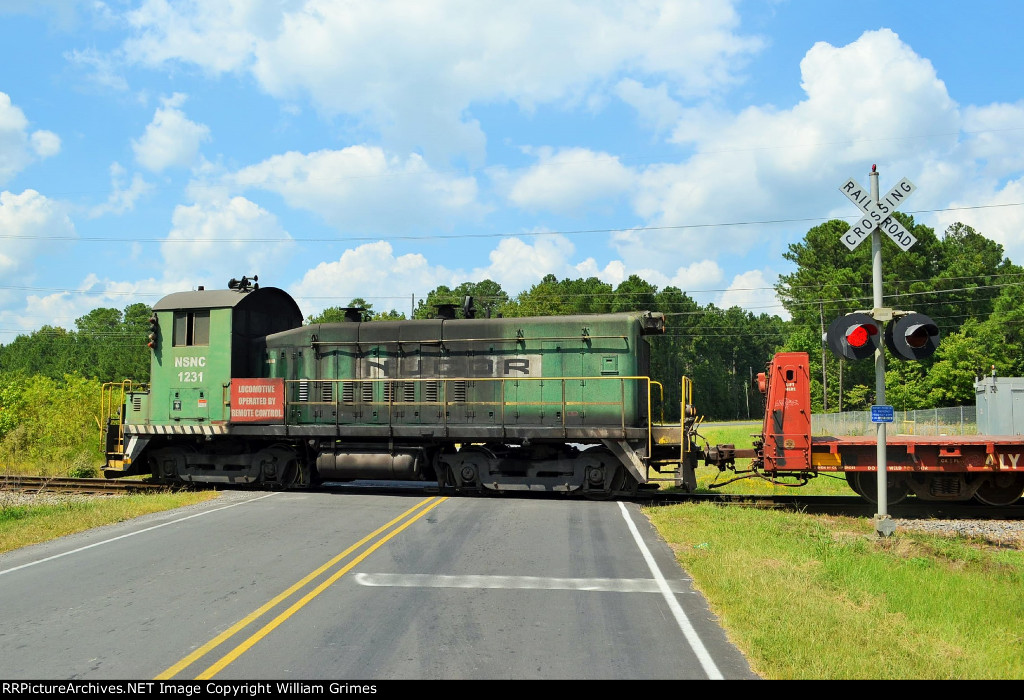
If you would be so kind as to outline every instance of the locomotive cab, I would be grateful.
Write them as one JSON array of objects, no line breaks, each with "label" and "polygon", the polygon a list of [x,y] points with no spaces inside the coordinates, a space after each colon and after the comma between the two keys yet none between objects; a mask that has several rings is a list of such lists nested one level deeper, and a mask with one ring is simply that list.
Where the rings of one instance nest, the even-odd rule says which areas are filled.
[{"label": "locomotive cab", "polygon": [[[106,474],[112,476],[152,472],[154,476],[190,479],[205,476],[229,482],[256,480],[251,465],[237,464],[226,470],[223,458],[203,458],[202,442],[227,433],[226,426],[231,417],[232,377],[260,376],[262,352],[254,352],[266,335],[302,325],[301,313],[293,299],[281,289],[251,285],[245,277],[227,290],[199,290],[170,294],[154,304],[152,315],[150,389],[128,394],[121,414],[122,423],[107,426],[108,457]],[[238,443],[224,443],[225,447],[238,448]],[[111,445],[123,445],[119,454]]]}]

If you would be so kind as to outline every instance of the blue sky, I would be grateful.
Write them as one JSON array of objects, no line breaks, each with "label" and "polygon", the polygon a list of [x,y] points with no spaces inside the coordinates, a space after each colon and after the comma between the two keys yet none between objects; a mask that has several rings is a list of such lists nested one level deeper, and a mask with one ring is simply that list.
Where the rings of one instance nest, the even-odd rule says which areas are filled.
[{"label": "blue sky", "polygon": [[318,0],[0,0],[0,276],[0,344],[47,324],[73,329],[75,319],[97,306],[123,307],[201,285],[222,289],[230,278],[248,274],[293,293],[305,315],[362,296],[378,310],[404,311],[438,285],[492,278],[513,295],[552,273],[560,278],[597,276],[613,285],[635,273],[660,287],[675,285],[700,302],[784,315],[770,288],[790,267],[781,255],[813,226],[831,218],[855,219],[856,210],[837,189],[850,176],[866,185],[871,164],[878,163],[883,192],[906,176],[918,187],[902,210],[940,231],[960,220],[1003,245],[1010,259],[1024,264],[1024,100],[1018,32],[1024,24],[1024,3],[750,1],[602,2]]}]

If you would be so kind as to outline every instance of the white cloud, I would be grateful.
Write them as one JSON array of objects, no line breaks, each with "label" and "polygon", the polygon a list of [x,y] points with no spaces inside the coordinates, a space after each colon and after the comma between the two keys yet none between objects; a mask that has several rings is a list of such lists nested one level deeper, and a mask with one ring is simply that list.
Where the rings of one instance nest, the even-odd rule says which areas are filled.
[{"label": "white cloud", "polygon": [[35,278],[36,260],[38,256],[66,247],[68,243],[65,239],[55,244],[52,239],[69,237],[75,234],[74,226],[61,204],[29,189],[18,195],[7,191],[0,192],[0,232],[11,238],[3,238],[0,247],[0,277],[9,283],[13,280],[27,281]]},{"label": "white cloud", "polygon": [[127,81],[119,72],[121,68],[120,59],[104,54],[93,48],[69,51],[65,55],[66,60],[75,65],[82,67],[86,74],[86,80],[103,90],[112,90],[118,92],[126,92],[129,88]]},{"label": "white cloud", "polygon": [[245,0],[231,0],[217,3],[199,2],[171,3],[164,0],[144,0],[139,7],[128,12],[125,19],[138,34],[125,42],[123,49],[128,60],[155,67],[169,61],[180,60],[194,63],[213,73],[239,70],[251,61],[251,56],[261,25],[261,18],[271,17],[274,24],[280,21],[280,15],[272,7],[281,3]]},{"label": "white cloud", "polygon": [[531,243],[515,238],[502,239],[489,255],[490,264],[468,271],[431,264],[425,255],[417,253],[396,255],[390,243],[383,241],[364,244],[344,252],[338,260],[321,263],[307,272],[289,291],[299,299],[304,315],[314,314],[326,307],[344,305],[358,296],[372,303],[375,310],[397,309],[408,315],[412,295],[422,296],[440,285],[454,286],[469,281],[494,280],[512,297],[537,283],[547,274],[555,274],[559,279],[595,276],[608,283],[617,284],[628,276],[621,262],[613,261],[600,269],[591,257],[578,265],[571,262],[575,248],[565,236],[554,235],[540,238]]},{"label": "white cloud", "polygon": [[75,330],[75,320],[100,307],[110,307],[122,310],[130,304],[137,302],[153,304],[164,295],[190,288],[192,281],[177,279],[144,279],[128,282],[104,279],[90,272],[84,279],[70,290],[43,295],[31,294],[17,301],[24,306],[21,311],[0,310],[0,338],[0,342],[8,342],[20,333],[30,333],[45,324],[70,330]]},{"label": "white cloud", "polygon": [[9,95],[0,91],[0,185],[5,184],[34,161],[36,156],[44,158],[54,155],[60,151],[60,138],[50,131],[37,131],[29,135],[28,130],[29,123],[22,110],[11,102]]},{"label": "white cloud", "polygon": [[629,191],[634,181],[634,174],[613,156],[583,148],[567,148],[555,152],[549,148],[541,148],[536,150],[538,162],[516,178],[510,189],[508,197],[511,202],[524,209],[533,210],[543,209],[556,213],[576,213],[599,202],[603,206],[609,206],[611,201]]},{"label": "white cloud", "polygon": [[511,101],[528,110],[545,103],[601,102],[601,95],[611,94],[607,76],[622,72],[654,77],[682,96],[708,95],[734,83],[737,67],[761,47],[761,40],[737,34],[740,20],[731,0],[650,0],[627,3],[555,2],[464,2],[454,0],[412,4],[399,0],[383,0],[366,4],[309,0],[286,3],[188,3],[171,5],[163,0],[148,0],[127,15],[136,35],[122,47],[129,60],[155,67],[170,61],[190,62],[214,73],[248,70],[273,97],[288,100],[307,98],[323,115],[351,115],[379,127],[390,147],[399,152],[418,150],[433,159],[461,153],[478,162],[484,145],[484,133],[469,111],[472,105]]},{"label": "white cloud", "polygon": [[[831,211],[853,214],[837,194],[838,185],[855,170],[874,162],[885,163],[893,183],[903,176],[918,177],[924,159],[948,159],[954,154],[961,115],[929,61],[918,56],[889,29],[865,32],[858,40],[842,48],[816,43],[800,62],[806,99],[786,110],[753,106],[734,114],[709,105],[686,109],[673,134],[674,142],[692,147],[697,153],[685,162],[650,166],[640,176],[633,204],[635,211],[650,222],[647,230],[622,232],[615,237],[617,251],[628,265],[639,266],[645,261],[657,260],[663,272],[679,259],[743,254],[770,239],[792,234],[793,226],[757,224],[766,220],[821,216]],[[650,230],[659,226],[680,227],[669,231]]]},{"label": "white cloud", "polygon": [[[572,266],[572,273],[563,276],[569,278],[586,278],[595,277],[606,283],[616,286],[629,277],[624,264],[618,260],[611,260],[602,269],[592,257]],[[644,276],[646,271],[631,271],[644,279],[648,278]]]},{"label": "white cloud", "polygon": [[191,205],[180,205],[176,207],[172,218],[173,228],[161,245],[165,274],[168,278],[192,281],[209,287],[222,288],[230,278],[254,274],[284,266],[293,247],[288,234],[281,226],[275,216],[251,201],[239,196],[226,198],[212,194],[209,198]]},{"label": "white cloud", "polygon": [[[978,232],[1002,245],[1007,256],[1018,265],[1024,263],[1024,206],[1020,206],[1024,201],[1024,177],[1009,181],[1004,187],[996,188],[974,187],[963,194],[962,200],[955,200],[949,204],[951,210],[937,213],[936,233],[940,235],[950,225],[957,222],[967,222]],[[970,206],[970,211],[956,209],[962,206]]]},{"label": "white cloud", "polygon": [[702,290],[714,291],[714,301],[726,308],[735,304],[756,314],[764,313],[785,315],[772,290],[772,270],[754,270],[736,276],[727,290],[711,289],[722,282],[723,270],[712,260],[703,260],[678,269],[670,279],[655,270],[630,268],[619,260],[612,260],[602,267],[592,258],[573,263],[575,247],[566,237],[557,234],[537,238],[531,242],[517,238],[503,238],[489,255],[490,264],[467,271],[433,264],[424,255],[417,253],[396,255],[390,243],[383,241],[364,244],[345,251],[337,260],[321,263],[309,270],[288,290],[297,298],[304,315],[314,315],[328,306],[344,306],[357,297],[367,300],[377,312],[393,309],[409,315],[413,297],[418,300],[440,285],[455,286],[464,282],[476,282],[486,279],[496,281],[509,296],[514,296],[540,282],[545,275],[552,274],[559,279],[596,278],[615,287],[634,273],[660,289],[673,284],[703,305],[713,301]]},{"label": "white cloud", "polygon": [[127,171],[119,163],[115,162],[110,165],[111,187],[112,191],[106,203],[92,208],[88,215],[94,218],[109,213],[120,214],[133,209],[136,201],[142,196],[152,191],[153,186],[145,181],[141,174],[135,172],[130,183],[125,188],[123,180]]},{"label": "white cloud", "polygon": [[412,154],[404,158],[389,154],[380,148],[359,145],[337,150],[324,150],[307,154],[291,152],[275,156],[225,177],[224,182],[240,188],[259,188],[280,194],[290,206],[314,212],[332,225],[349,233],[405,230],[433,226],[450,227],[453,220],[478,217],[485,210],[476,202],[477,186],[475,178],[454,176],[431,169],[420,155]]},{"label": "white cloud", "polygon": [[789,317],[787,312],[783,308],[774,291],[773,284],[779,275],[770,270],[751,270],[735,276],[729,286],[722,294],[717,304],[721,308],[726,309],[736,306],[758,315],[762,314],[777,315],[785,319]]},{"label": "white cloud", "polygon": [[682,116],[683,110],[682,106],[670,96],[668,87],[664,82],[653,88],[647,87],[637,80],[630,78],[622,79],[616,86],[615,92],[619,98],[634,108],[642,125],[659,135],[669,130],[678,123]]},{"label": "white cloud", "polygon": [[33,149],[38,156],[42,158],[50,157],[60,152],[61,142],[59,136],[52,132],[43,130],[32,132],[30,139]]},{"label": "white cloud", "polygon": [[547,274],[554,274],[560,278],[570,276],[572,270],[571,259],[576,247],[566,238],[559,235],[537,237],[532,244],[517,238],[502,239],[494,250],[488,255],[491,265],[475,269],[470,277],[474,280],[489,278],[499,283],[509,294],[514,294],[538,282]]},{"label": "white cloud", "polygon": [[163,100],[163,106],[157,109],[151,122],[140,139],[131,141],[137,161],[145,168],[158,173],[170,167],[189,167],[196,161],[201,143],[210,139],[208,126],[191,122],[179,108],[184,102],[187,96],[176,92],[172,97]]},{"label": "white cloud", "polygon": [[1002,177],[1006,172],[1018,171],[1024,168],[1024,131],[1021,127],[1024,122],[1024,101],[1013,104],[994,104],[982,107],[969,107],[964,110],[964,121],[963,126],[966,136],[965,149],[970,158],[978,162],[984,173],[997,178]]},{"label": "white cloud", "polygon": [[724,272],[715,260],[703,260],[694,262],[685,267],[680,267],[672,276],[670,284],[685,292],[690,292],[712,288],[718,285],[723,278]]},{"label": "white cloud", "polygon": [[456,285],[464,281],[459,274],[440,266],[431,266],[422,254],[395,255],[392,246],[384,240],[362,245],[344,252],[338,260],[321,263],[306,272],[298,283],[290,289],[305,315],[314,315],[325,307],[347,305],[353,298],[360,297],[372,304],[376,311],[399,310],[409,316],[412,308],[412,295],[418,292],[423,294],[442,284]]}]

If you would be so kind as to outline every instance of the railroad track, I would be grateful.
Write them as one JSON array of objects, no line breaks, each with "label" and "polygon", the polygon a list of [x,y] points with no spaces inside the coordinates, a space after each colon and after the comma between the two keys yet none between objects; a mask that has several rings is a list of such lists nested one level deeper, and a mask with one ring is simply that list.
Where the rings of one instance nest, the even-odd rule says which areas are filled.
[{"label": "railroad track", "polygon": [[[726,506],[786,510],[816,514],[844,515],[854,517],[870,517],[878,511],[877,506],[855,496],[765,495],[740,495],[716,493],[689,494],[666,491],[642,491],[632,500],[645,505],[665,505],[704,502]],[[197,484],[171,486],[134,480],[110,480],[102,478],[83,478],[0,475],[0,490],[27,493],[74,493],[86,495],[105,495],[161,491],[186,488],[226,488]],[[1024,521],[1024,503],[1005,507],[994,507],[971,503],[953,503],[931,502],[909,499],[902,503],[888,506],[888,512],[893,518]],[[344,492],[381,493],[438,492],[437,488],[416,483],[403,486],[393,483],[369,482],[365,485],[325,484],[317,490]],[[544,498],[550,494],[524,493],[509,493],[506,497]]]},{"label": "railroad track", "polygon": [[[738,495],[715,493],[690,494],[659,491],[638,496],[636,500],[653,505],[670,505],[676,503],[710,502],[724,505],[786,510],[816,514],[841,515],[856,517],[871,517],[878,512],[877,504],[872,504],[855,495],[843,496],[788,495]],[[890,504],[886,510],[892,518],[919,519],[1001,520],[1024,520],[1024,502],[1010,506],[994,507],[972,502],[931,502],[910,498],[898,504]]]},{"label": "railroad track", "polygon": [[169,489],[166,485],[130,480],[111,480],[100,478],[49,477],[17,475],[0,475],[0,491],[12,491],[24,493],[73,493],[89,495],[105,495],[163,491]]}]

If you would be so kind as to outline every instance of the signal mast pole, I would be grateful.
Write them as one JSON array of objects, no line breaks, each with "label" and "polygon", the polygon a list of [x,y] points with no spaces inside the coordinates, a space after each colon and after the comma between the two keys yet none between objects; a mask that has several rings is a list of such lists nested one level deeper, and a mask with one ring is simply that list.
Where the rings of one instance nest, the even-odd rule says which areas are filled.
[{"label": "signal mast pole", "polygon": [[[889,537],[896,527],[888,514],[887,473],[887,458],[886,449],[887,431],[885,422],[878,422],[876,430],[877,496],[878,512],[875,516],[875,530],[878,535]],[[884,307],[883,300],[882,249],[881,228],[876,226],[871,233],[873,294],[873,314],[880,336],[884,334],[883,322],[892,320],[892,311]],[[886,405],[885,394],[885,368],[884,343],[880,343],[875,352],[876,405]],[[870,176],[870,195],[873,202],[877,205],[879,201],[878,171],[873,164]]]},{"label": "signal mast pole", "polygon": [[[865,189],[850,177],[839,189],[864,215],[842,235],[840,240],[851,251],[870,236],[872,244],[873,307],[871,313],[858,312],[846,315],[833,321],[825,337],[833,351],[841,359],[868,359],[868,341],[874,346],[876,377],[875,405],[871,406],[871,419],[876,425],[876,488],[878,511],[874,517],[877,535],[890,536],[896,527],[888,514],[886,430],[886,423],[894,421],[894,408],[885,404],[885,362],[884,349],[887,345],[901,359],[917,360],[930,356],[934,351],[940,334],[933,320],[922,314],[895,310],[884,306],[881,254],[882,245],[881,234],[886,233],[902,250],[907,251],[916,243],[916,239],[894,216],[897,205],[916,190],[916,186],[905,177],[880,201],[877,166],[871,165],[870,187]],[[862,355],[857,348],[865,350]]]}]

